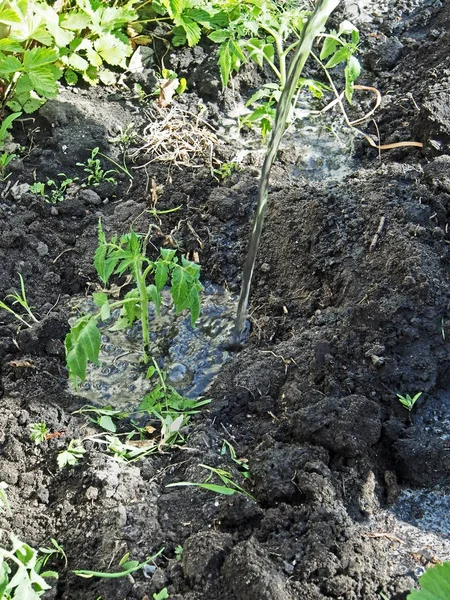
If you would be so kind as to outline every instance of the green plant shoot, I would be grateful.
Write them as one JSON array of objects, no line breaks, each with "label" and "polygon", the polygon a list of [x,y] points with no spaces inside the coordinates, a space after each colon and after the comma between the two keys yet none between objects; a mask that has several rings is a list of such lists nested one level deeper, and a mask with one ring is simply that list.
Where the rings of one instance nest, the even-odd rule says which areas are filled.
[{"label": "green plant shoot", "polygon": [[132,230],[127,234],[107,240],[99,220],[98,229],[99,244],[95,254],[94,263],[99,277],[103,284],[107,285],[112,275],[129,274],[135,285],[121,300],[110,303],[107,292],[93,293],[93,299],[99,310],[98,314],[81,316],[73,325],[65,340],[66,358],[69,375],[75,384],[85,380],[87,361],[98,364],[101,336],[97,326],[99,321],[107,321],[111,316],[113,310],[120,308],[120,314],[112,329],[117,330],[129,328],[137,320],[141,321],[143,340],[143,359],[146,364],[149,358],[147,354],[149,346],[149,320],[148,309],[150,301],[154,303],[156,314],[160,314],[161,292],[170,280],[172,299],[177,312],[189,309],[191,316],[191,323],[194,325],[200,313],[200,292],[203,288],[199,280],[200,266],[182,257],[180,263],[175,250],[162,248],[158,259],[153,261],[146,257],[146,238]]}]

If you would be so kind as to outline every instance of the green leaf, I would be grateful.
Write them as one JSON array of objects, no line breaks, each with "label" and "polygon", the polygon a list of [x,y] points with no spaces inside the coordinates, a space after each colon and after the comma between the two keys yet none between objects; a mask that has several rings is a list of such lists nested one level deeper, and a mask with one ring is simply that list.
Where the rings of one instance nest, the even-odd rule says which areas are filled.
[{"label": "green leaf", "polygon": [[156,287],[159,293],[163,289],[167,282],[168,277],[169,269],[168,265],[162,260],[158,260],[156,263],[155,280]]},{"label": "green leaf", "polygon": [[0,52],[0,72],[3,77],[7,76],[22,70],[22,63],[15,57],[10,55],[6,55],[2,52]]},{"label": "green leaf", "polygon": [[179,265],[175,265],[172,273],[171,292],[177,313],[183,310],[187,307],[190,290],[192,283],[192,277],[187,270],[183,268]]},{"label": "green leaf", "polygon": [[22,52],[23,50],[23,46],[16,41],[9,38],[4,38],[0,39],[0,52]]},{"label": "green leaf", "polygon": [[338,50],[335,53],[329,60],[326,64],[325,68],[329,69],[345,61],[349,58],[351,54],[351,50],[347,47],[343,47]]},{"label": "green leaf", "polygon": [[64,77],[66,82],[69,86],[73,86],[77,84],[78,80],[78,76],[75,71],[71,70],[72,69],[67,69],[64,74]]},{"label": "green leaf", "polygon": [[410,594],[407,596],[407,600],[448,600],[450,597],[450,565],[449,561],[444,563],[430,568],[420,577],[419,581],[421,588],[420,590],[412,590]]},{"label": "green leaf", "polygon": [[73,69],[82,72],[86,71],[89,66],[89,62],[78,54],[73,52],[67,59],[67,65]]},{"label": "green leaf", "polygon": [[227,30],[223,30],[219,29],[210,33],[208,36],[209,39],[216,43],[222,43],[229,39],[231,35],[231,33]]},{"label": "green leaf", "polygon": [[159,316],[160,315],[161,297],[160,291],[159,291],[155,285],[151,284],[151,285],[147,286],[146,290],[149,297],[153,302],[155,305],[156,314]]},{"label": "green leaf", "polygon": [[327,58],[335,52],[337,47],[339,43],[336,39],[330,38],[325,38],[320,55],[320,60],[323,60],[322,61]]},{"label": "green leaf", "polygon": [[[3,8],[0,12],[0,22],[9,25],[13,25],[16,23],[21,23],[22,17],[18,12],[11,8]],[[7,6],[7,2],[2,2],[3,6]]]},{"label": "green leaf", "polygon": [[126,68],[126,57],[130,56],[132,52],[131,44],[123,42],[115,35],[107,33],[94,42],[94,48],[104,61],[111,65]]},{"label": "green leaf", "polygon": [[220,70],[222,85],[223,88],[226,88],[228,84],[230,75],[231,74],[232,64],[230,49],[231,45],[231,41],[229,40],[221,44],[219,51],[219,58],[218,62]]},{"label": "green leaf", "polygon": [[115,433],[117,428],[114,422],[110,416],[105,415],[100,417],[98,421],[98,425],[103,429],[109,432],[114,433]]},{"label": "green leaf", "polygon": [[57,83],[51,70],[46,67],[41,67],[34,69],[27,74],[29,78],[34,90],[40,95],[47,98],[56,97],[58,90]]},{"label": "green leaf", "polygon": [[200,314],[201,309],[199,293],[198,289],[196,287],[192,287],[189,296],[189,306],[191,317],[191,325],[194,326]]},{"label": "green leaf", "polygon": [[64,14],[61,19],[60,24],[63,28],[78,32],[83,30],[88,27],[91,22],[91,20],[87,14],[83,12],[74,11],[69,13]]},{"label": "green leaf", "polygon": [[80,333],[78,340],[78,345],[80,343],[88,359],[97,365],[101,342],[101,335],[96,323],[95,319],[91,318],[86,324]]},{"label": "green leaf", "polygon": [[354,88],[354,81],[359,77],[361,69],[359,61],[354,56],[350,56],[346,67],[345,68],[345,94],[348,101],[351,105]]},{"label": "green leaf", "polygon": [[194,46],[199,42],[201,35],[201,31],[199,25],[192,19],[184,14],[175,19],[175,22],[178,27],[182,27],[185,33],[188,44],[190,47]]}]

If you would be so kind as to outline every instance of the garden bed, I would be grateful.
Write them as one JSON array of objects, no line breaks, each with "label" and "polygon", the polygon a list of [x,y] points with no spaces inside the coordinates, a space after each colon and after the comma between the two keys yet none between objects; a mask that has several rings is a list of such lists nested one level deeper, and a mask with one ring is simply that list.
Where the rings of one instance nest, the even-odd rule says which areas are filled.
[{"label": "garden bed", "polygon": [[[394,2],[388,6],[346,2],[338,14],[359,26],[365,49],[361,57],[364,83],[378,88],[384,99],[375,117],[382,143],[412,140],[424,143],[424,149],[404,148],[378,153],[361,138],[343,140],[355,147],[339,156],[339,140],[325,131],[313,135],[312,147],[333,147],[333,162],[314,153],[306,160],[300,132],[287,140],[272,173],[270,203],[251,293],[249,339],[240,351],[233,351],[206,395],[213,400],[190,422],[186,445],[153,454],[133,464],[116,461],[92,444],[76,466],[58,469],[57,456],[70,442],[98,431],[83,415],[71,414],[86,402],[69,389],[63,351],[71,300],[91,294],[98,282],[93,262],[99,217],[108,236],[134,230],[146,234],[152,224],[148,253],[155,259],[161,246],[176,249],[202,265],[202,279],[237,294],[256,200],[261,154],[249,152],[239,168],[222,180],[210,158],[234,162],[237,142],[228,140],[223,118],[234,107],[231,92],[221,94],[213,46],[179,51],[168,57],[175,71],[188,78],[188,91],[169,108],[147,112],[131,94],[106,88],[64,89],[35,115],[35,122],[15,122],[14,137],[27,153],[11,164],[12,173],[0,192],[0,299],[18,288],[20,272],[39,323],[18,331],[16,321],[4,311],[0,315],[1,400],[0,429],[0,480],[7,483],[12,516],[0,515],[0,526],[39,548],[55,538],[67,553],[68,566],[56,564],[61,576],[44,598],[91,600],[149,599],[165,587],[173,600],[355,600],[404,599],[425,567],[450,558],[450,525],[447,517],[450,445],[449,365],[450,311],[449,248],[450,172],[449,57],[450,5],[437,2]],[[132,180],[120,170],[117,184],[106,182],[85,189],[75,185],[64,202],[48,203],[28,190],[33,181],[80,177],[93,147],[118,160],[117,145],[109,141],[131,122],[141,136]],[[172,109],[172,131],[186,118],[185,129],[195,126],[189,150],[171,147],[172,156],[152,162],[144,151],[150,135]],[[204,480],[203,464],[229,471],[250,494],[221,495],[194,487],[165,487],[171,482]],[[140,561],[164,547],[153,568],[136,572],[131,579],[80,579],[73,569],[115,570],[125,552]],[[30,441],[30,424],[45,421],[53,436],[39,446]],[[250,68],[237,79],[237,89],[245,95],[260,75]],[[250,479],[243,478],[222,440],[233,445],[238,459],[247,459]],[[402,406],[396,395],[422,393],[411,413]]]}]

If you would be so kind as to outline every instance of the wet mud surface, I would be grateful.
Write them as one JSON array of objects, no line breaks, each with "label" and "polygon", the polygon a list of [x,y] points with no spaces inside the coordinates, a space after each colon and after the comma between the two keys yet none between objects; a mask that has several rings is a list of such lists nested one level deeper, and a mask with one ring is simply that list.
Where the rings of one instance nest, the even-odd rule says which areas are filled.
[{"label": "wet mud surface", "polygon": [[[19,331],[11,315],[0,313],[0,480],[7,483],[13,517],[0,516],[0,526],[38,547],[54,538],[66,549],[69,567],[59,564],[60,580],[44,598],[79,600],[147,600],[166,586],[173,600],[380,600],[403,600],[425,568],[450,557],[449,490],[450,438],[450,252],[450,123],[449,58],[450,4],[431,2],[345,3],[333,19],[349,18],[359,26],[364,43],[362,83],[379,88],[384,100],[375,117],[382,143],[412,140],[423,142],[424,149],[403,148],[379,154],[360,137],[352,141],[353,153],[343,152],[341,165],[328,162],[322,176],[309,177],[299,137],[285,145],[273,170],[270,203],[252,290],[249,342],[224,365],[207,394],[213,401],[190,423],[186,448],[153,455],[132,464],[119,463],[92,446],[77,466],[60,470],[55,459],[69,441],[98,431],[81,416],[71,414],[86,402],[68,389],[63,346],[72,298],[91,294],[97,283],[93,262],[99,216],[108,236],[130,229],[150,234],[149,255],[155,258],[163,245],[200,260],[203,280],[237,293],[257,194],[259,157],[248,153],[240,170],[221,182],[212,176],[207,151],[201,168],[156,161],[134,171],[133,181],[120,172],[117,185],[105,183],[91,189],[73,187],[66,201],[52,205],[31,194],[27,184],[59,176],[81,176],[74,163],[86,161],[93,146],[117,159],[118,148],[108,140],[132,121],[139,133],[148,123],[135,100],[107,89],[62,91],[59,99],[47,103],[37,116],[32,134],[27,123],[15,125],[15,140],[28,149],[0,191],[0,298],[18,288],[20,271],[39,323]],[[180,72],[195,61],[187,94],[179,100],[190,112],[200,99],[207,109],[201,117],[219,127],[221,115],[232,110],[232,97],[220,92],[212,50],[199,48],[172,56],[173,67]],[[204,480],[203,464],[228,470],[252,495],[223,496],[193,487],[166,488],[170,482]],[[154,568],[112,581],[76,578],[72,569],[108,570],[127,552],[141,561],[164,546]],[[64,433],[37,446],[29,439],[29,424],[45,420],[51,432]],[[229,454],[222,452],[224,439],[233,445],[239,458],[247,459],[251,478],[245,481]],[[214,151],[221,160],[232,160],[237,148],[219,135]],[[236,90],[245,95],[262,77],[249,69],[238,81]],[[409,414],[395,395],[423,393]],[[309,172],[321,169],[316,152]],[[158,210],[180,209],[162,216],[151,211]],[[145,165],[149,156],[143,156],[133,166]],[[174,551],[183,546],[181,561]]]}]

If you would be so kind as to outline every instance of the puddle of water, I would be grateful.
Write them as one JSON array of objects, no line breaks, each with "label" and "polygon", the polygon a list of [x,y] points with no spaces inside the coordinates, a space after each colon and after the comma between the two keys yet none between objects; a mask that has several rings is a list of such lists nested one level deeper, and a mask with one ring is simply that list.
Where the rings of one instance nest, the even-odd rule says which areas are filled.
[{"label": "puddle of water", "polygon": [[[218,286],[207,285],[201,297],[202,311],[195,327],[191,326],[189,313],[175,314],[169,290],[162,291],[161,316],[156,316],[153,305],[149,307],[150,342],[149,355],[155,359],[162,370],[167,373],[167,382],[181,394],[193,399],[204,395],[223,365],[231,356],[227,348],[230,341],[236,312],[237,299]],[[102,340],[99,360],[100,366],[88,364],[86,380],[73,393],[83,397],[90,403],[101,406],[110,404],[116,408],[136,408],[143,396],[153,388],[154,383],[145,378],[147,366],[140,361],[142,354],[141,349],[142,335],[140,321],[136,322],[129,330],[110,331],[120,311],[116,311],[109,320],[99,324]],[[91,301],[83,301],[80,309],[83,314],[99,311]]]}]

